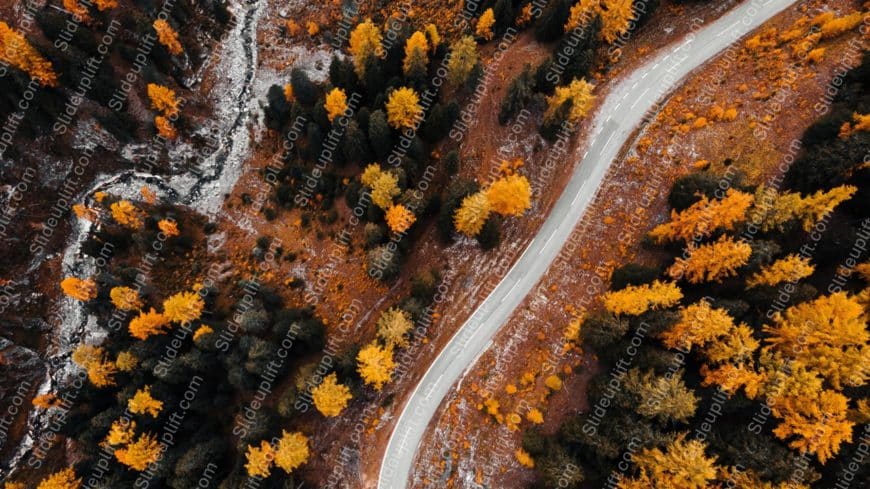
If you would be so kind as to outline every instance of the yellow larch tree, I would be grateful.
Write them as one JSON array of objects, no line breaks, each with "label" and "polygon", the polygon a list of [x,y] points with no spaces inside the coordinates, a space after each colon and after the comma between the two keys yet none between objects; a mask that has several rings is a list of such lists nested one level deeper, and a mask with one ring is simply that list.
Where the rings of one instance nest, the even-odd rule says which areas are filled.
[{"label": "yellow larch tree", "polygon": [[797,409],[786,412],[781,422],[772,432],[782,440],[789,440],[789,446],[801,452],[808,452],[816,455],[820,463],[824,464],[838,453],[843,442],[851,442],[854,423],[848,419],[848,398],[840,393],[829,390],[823,390],[817,398],[808,398],[796,404]]},{"label": "yellow larch tree", "polygon": [[159,111],[164,115],[168,117],[173,117],[178,115],[180,108],[180,103],[174,91],[167,87],[152,83],[147,84],[147,93],[153,108]]},{"label": "yellow larch tree", "polygon": [[704,357],[711,362],[718,363],[729,361],[734,362],[739,362],[748,361],[760,346],[760,342],[753,336],[753,330],[746,325],[747,324],[741,324],[731,327],[721,336],[714,341],[707,343],[702,352]]},{"label": "yellow larch tree", "polygon": [[107,435],[105,440],[109,445],[114,446],[125,445],[130,443],[134,440],[136,427],[135,421],[125,421],[124,419],[120,419],[113,422]]},{"label": "yellow larch tree", "polygon": [[401,192],[398,186],[398,178],[392,171],[384,171],[379,173],[372,183],[371,188],[371,197],[373,203],[382,209],[389,209],[393,204],[393,198],[399,195]]},{"label": "yellow larch tree", "polygon": [[259,447],[253,445],[249,445],[247,450],[246,457],[247,462],[245,467],[249,476],[263,478],[269,477],[271,472],[271,468],[275,455],[275,451],[271,444],[264,440]]},{"label": "yellow larch tree", "polygon": [[47,393],[35,396],[31,401],[31,405],[44,409],[48,409],[59,406],[61,402],[54,393],[49,392]]},{"label": "yellow larch tree", "polygon": [[144,433],[139,435],[136,441],[128,444],[122,448],[116,449],[114,453],[115,457],[120,463],[140,472],[146,470],[148,466],[156,462],[161,457],[161,448],[154,435]]},{"label": "yellow larch tree", "polygon": [[89,379],[94,386],[100,388],[115,385],[115,381],[114,376],[117,371],[115,363],[107,359],[105,351],[100,347],[81,343],[72,354],[72,361],[84,369],[87,373]]},{"label": "yellow larch tree", "polygon": [[857,299],[842,292],[838,292],[795,305],[773,316],[773,324],[762,328],[769,336],[764,340],[769,346],[765,349],[772,349],[786,358],[790,358],[816,371],[825,378],[838,390],[845,386],[860,386],[866,382],[870,373],[870,335],[867,331],[865,310]]},{"label": "yellow larch tree", "polygon": [[402,87],[394,90],[390,93],[386,106],[388,122],[391,126],[397,129],[410,129],[415,127],[421,119],[423,115],[423,110],[419,102],[419,98],[414,88]]},{"label": "yellow larch tree", "polygon": [[371,20],[368,19],[361,23],[351,32],[349,40],[349,50],[353,58],[355,70],[358,76],[363,77],[365,73],[365,64],[371,56],[383,57],[385,54],[382,44],[382,36],[379,28],[373,24]]},{"label": "yellow larch tree", "polygon": [[598,0],[580,0],[571,7],[569,17],[564,27],[565,32],[567,33],[579,27],[583,27],[597,15],[601,12],[600,1]]},{"label": "yellow larch tree", "polygon": [[167,237],[175,237],[181,235],[179,230],[176,221],[168,219],[161,219],[157,224],[159,230]]},{"label": "yellow larch tree", "polygon": [[[429,61],[428,53],[430,49],[427,37],[423,32],[415,31],[411,36],[406,43],[404,52],[405,54],[403,62],[403,73],[408,77],[416,77],[426,74]],[[437,36],[437,29],[434,34]]]},{"label": "yellow larch tree", "polygon": [[127,351],[123,351],[118,354],[115,361],[115,364],[118,369],[123,372],[131,372],[138,364],[138,358],[131,352]]},{"label": "yellow larch tree", "polygon": [[747,263],[752,252],[751,246],[744,241],[722,235],[718,241],[697,246],[690,246],[688,258],[677,257],[675,262],[667,271],[668,276],[675,280],[684,279],[693,284],[712,281],[719,282],[724,278],[736,275],[739,268]]},{"label": "yellow larch tree", "polygon": [[171,140],[176,139],[178,135],[177,131],[169,119],[161,115],[157,115],[154,119],[154,123],[158,133],[161,137],[167,140]]},{"label": "yellow larch tree", "polygon": [[566,103],[570,103],[570,110],[568,116],[568,120],[575,123],[581,120],[587,113],[590,109],[595,98],[593,93],[595,86],[584,79],[574,79],[571,83],[565,86],[557,87],[553,95],[547,98],[547,109],[545,113],[545,119],[551,119],[555,117],[561,107]]},{"label": "yellow larch tree", "polygon": [[193,337],[194,341],[196,341],[205,336],[210,334],[214,332],[213,328],[209,326],[205,325],[201,325],[194,333]]},{"label": "yellow larch tree", "polygon": [[170,54],[175,55],[181,55],[184,51],[177,33],[169,24],[165,19],[156,19],[153,23],[153,28],[157,33],[159,43],[165,47]]},{"label": "yellow larch tree", "polygon": [[486,192],[480,191],[464,198],[459,208],[454,215],[454,224],[457,231],[471,237],[476,237],[481,231],[492,210],[492,207]]},{"label": "yellow larch tree", "polygon": [[198,293],[186,291],[176,294],[166,299],[163,303],[163,316],[168,320],[172,322],[182,323],[196,320],[201,316],[205,303]]},{"label": "yellow larch tree", "polygon": [[163,402],[151,397],[151,386],[146,386],[137,391],[128,401],[128,407],[130,411],[135,414],[148,414],[155,419],[163,408]]},{"label": "yellow larch tree", "polygon": [[110,293],[110,297],[112,302],[115,307],[121,310],[128,311],[138,310],[142,308],[144,304],[137,291],[129,287],[123,286],[112,287]]},{"label": "yellow larch tree", "polygon": [[79,203],[73,205],[72,209],[77,218],[85,220],[92,222],[96,222],[99,217],[98,211],[83,204]]},{"label": "yellow larch tree", "polygon": [[857,190],[855,186],[843,185],[826,191],[820,190],[811,195],[803,197],[798,193],[789,192],[778,194],[771,189],[761,187],[757,190],[756,195],[764,195],[768,205],[755,207],[752,212],[752,221],[758,223],[763,231],[778,230],[783,230],[786,224],[795,220],[799,220],[805,231],[810,231],[814,225],[843,202],[852,197]]},{"label": "yellow larch tree", "polygon": [[732,189],[728,189],[721,200],[711,200],[703,195],[700,200],[681,212],[672,209],[670,221],[654,228],[649,234],[652,239],[659,243],[676,240],[683,240],[688,242],[698,238],[709,237],[716,229],[733,230],[736,225],[746,220],[747,211],[754,201],[754,196],[749,194]]},{"label": "yellow larch tree", "polygon": [[784,282],[796,282],[801,279],[808,277],[814,272],[815,268],[810,262],[810,257],[802,257],[796,254],[791,254],[770,264],[751,276],[746,280],[747,288],[755,287],[760,285],[775,286]]},{"label": "yellow larch tree", "polygon": [[715,464],[717,458],[705,456],[706,445],[698,440],[685,441],[686,435],[682,434],[672,441],[664,451],[657,447],[644,449],[639,453],[632,456],[632,460],[638,467],[640,474],[637,479],[622,478],[616,487],[621,489],[638,488],[642,487],[648,489],[706,489],[711,482],[715,480],[718,468]]},{"label": "yellow larch tree", "polygon": [[607,0],[605,9],[600,9],[602,24],[601,35],[608,43],[612,43],[627,32],[634,17],[633,4],[633,0]]},{"label": "yellow larch tree", "polygon": [[0,59],[13,67],[22,71],[39,81],[42,86],[54,87],[58,86],[58,78],[50,63],[27,41],[23,35],[13,29],[5,21],[0,21]]},{"label": "yellow larch tree", "polygon": [[344,115],[348,108],[346,92],[340,88],[333,88],[326,96],[324,104],[329,122],[333,122],[335,118]]},{"label": "yellow larch tree", "polygon": [[71,466],[54,473],[47,478],[41,481],[37,487],[37,489],[79,489],[81,486],[81,478],[77,478],[74,470]]},{"label": "yellow larch tree", "polygon": [[81,21],[87,23],[89,23],[91,20],[89,13],[86,7],[81,5],[77,0],[63,0],[62,4],[65,9],[71,13]]},{"label": "yellow larch tree", "polygon": [[669,376],[656,376],[652,371],[641,372],[637,369],[631,369],[626,377],[625,384],[627,389],[639,397],[639,401],[634,411],[647,418],[655,418],[667,422],[686,422],[694,415],[697,408],[698,400],[693,391],[684,384],[681,370]]},{"label": "yellow larch tree", "polygon": [[96,283],[92,278],[85,279],[81,279],[71,276],[63,279],[60,283],[60,287],[64,294],[74,299],[85,302],[95,299],[98,293]]},{"label": "yellow larch tree", "polygon": [[530,454],[521,448],[520,448],[515,451],[515,456],[519,464],[527,468],[535,468],[535,463],[533,459]]},{"label": "yellow larch tree", "polygon": [[607,292],[603,298],[604,306],[609,312],[619,315],[640,315],[651,309],[658,309],[670,307],[676,304],[682,299],[683,295],[679,287],[674,282],[663,282],[656,280],[650,284],[632,285],[620,290]]},{"label": "yellow larch tree", "polygon": [[373,385],[378,392],[382,389],[383,385],[390,381],[395,365],[393,358],[393,350],[392,346],[384,347],[380,346],[377,342],[373,342],[361,349],[357,356],[357,360],[358,364],[357,369],[366,384]]},{"label": "yellow larch tree", "polygon": [[734,326],[733,320],[725,309],[713,308],[708,301],[703,299],[680,310],[680,319],[669,328],[661,333],[660,337],[664,345],[672,349],[689,350],[696,346],[702,347],[729,332]]},{"label": "yellow larch tree", "polygon": [[856,28],[863,23],[865,14],[861,12],[854,12],[854,13],[838,18],[832,19],[825,22],[821,25],[820,33],[823,39],[828,39],[836,37],[841,34]]},{"label": "yellow larch tree", "polygon": [[503,177],[493,182],[486,190],[486,195],[493,211],[499,214],[509,216],[520,216],[531,207],[531,188],[528,179],[524,176],[512,174]]},{"label": "yellow larch tree", "polygon": [[127,200],[121,200],[111,204],[110,209],[113,219],[122,226],[136,231],[142,227],[144,218],[143,212],[137,207]]},{"label": "yellow larch tree", "polygon": [[432,52],[436,51],[441,43],[441,37],[435,24],[429,22],[424,30],[428,43],[429,47]]},{"label": "yellow larch tree", "polygon": [[766,379],[764,375],[757,372],[747,365],[742,363],[739,364],[725,363],[721,365],[713,368],[705,364],[701,366],[700,372],[703,377],[702,386],[707,387],[712,385],[716,385],[729,395],[733,395],[742,388],[743,388],[748,399],[755,399],[759,395],[765,383]]},{"label": "yellow larch tree", "polygon": [[282,430],[282,435],[277,444],[274,455],[274,461],[276,465],[289,474],[307,462],[310,455],[309,444],[309,440],[305,435],[300,432],[289,433]]},{"label": "yellow larch tree", "polygon": [[408,313],[401,309],[394,307],[383,312],[377,321],[378,335],[381,340],[386,344],[390,346],[395,346],[403,348],[409,345],[408,335],[413,327],[413,323]]},{"label": "yellow larch tree", "polygon": [[348,387],[337,382],[337,374],[334,372],[325,377],[321,383],[311,391],[314,404],[318,411],[326,417],[334,417],[339,415],[347,405],[352,396]]},{"label": "yellow larch tree", "polygon": [[488,41],[493,39],[494,36],[493,29],[495,22],[494,10],[491,8],[486,9],[478,19],[475,31],[476,35]]},{"label": "yellow larch tree", "polygon": [[98,10],[102,12],[107,10],[112,9],[118,6],[117,0],[93,0],[93,4],[96,6]]},{"label": "yellow larch tree", "polygon": [[386,222],[391,231],[395,233],[402,233],[408,230],[413,225],[416,220],[416,216],[402,204],[396,204],[388,208],[385,217]]},{"label": "yellow larch tree", "polygon": [[170,326],[170,322],[164,315],[159,313],[152,307],[149,312],[143,311],[136,317],[132,319],[128,326],[130,334],[137,339],[144,340],[151,336],[166,333]]},{"label": "yellow larch tree", "polygon": [[477,44],[471,36],[464,36],[454,43],[451,47],[447,64],[448,74],[448,79],[453,85],[458,86],[465,83],[479,62],[479,55],[477,49]]}]

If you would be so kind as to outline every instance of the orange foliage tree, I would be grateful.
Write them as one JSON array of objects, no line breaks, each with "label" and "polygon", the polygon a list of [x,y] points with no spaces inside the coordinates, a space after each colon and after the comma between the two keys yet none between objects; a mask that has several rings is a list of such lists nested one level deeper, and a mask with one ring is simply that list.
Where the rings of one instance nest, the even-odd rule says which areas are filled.
[{"label": "orange foliage tree", "polygon": [[386,105],[388,121],[391,126],[397,129],[410,129],[415,127],[420,122],[423,115],[423,110],[419,102],[419,98],[414,88],[404,87],[391,91]]},{"label": "orange foliage tree", "polygon": [[471,237],[477,236],[481,231],[492,210],[491,204],[487,196],[486,192],[481,191],[464,198],[459,208],[454,215],[454,224],[457,231]]},{"label": "orange foliage tree", "polygon": [[181,323],[193,321],[199,318],[205,305],[203,300],[196,292],[180,292],[166,299],[163,304],[164,311],[163,315],[168,321]]},{"label": "orange foliage tree", "polygon": [[[274,460],[275,464],[289,474],[308,461],[310,455],[309,444],[309,439],[303,434],[299,432],[288,433],[282,430],[282,435],[277,444],[274,455]],[[331,376],[335,376],[334,372]]]},{"label": "orange foliage tree", "polygon": [[784,258],[778,260],[762,269],[757,273],[754,274],[746,280],[747,288],[755,287],[760,285],[775,286],[784,282],[796,282],[811,275],[814,271],[815,267],[809,263],[810,259],[796,254],[792,254]]},{"label": "orange foliage tree", "polygon": [[142,312],[129,323],[128,328],[131,335],[137,339],[144,340],[153,335],[163,334],[167,331],[170,324],[168,319],[164,315],[159,313],[153,308],[148,312]]},{"label": "orange foliage tree", "polygon": [[174,117],[178,115],[180,108],[180,103],[174,91],[167,87],[152,83],[147,84],[147,92],[153,108],[161,112],[168,117]]},{"label": "orange foliage tree", "polygon": [[336,373],[334,372],[323,379],[321,383],[311,391],[314,404],[318,411],[326,417],[333,417],[339,415],[352,397],[350,390],[347,386],[338,383]]},{"label": "orange foliage tree", "polygon": [[657,309],[669,307],[678,303],[683,297],[682,292],[674,282],[663,282],[656,280],[650,284],[632,285],[620,290],[607,292],[603,298],[604,306],[609,312],[619,315],[639,315],[651,309]]},{"label": "orange foliage tree", "polygon": [[113,304],[117,309],[128,311],[141,309],[144,305],[137,291],[129,287],[123,286],[119,286],[111,289],[110,293],[110,297]]},{"label": "orange foliage tree", "polygon": [[247,471],[248,475],[254,477],[265,478],[269,476],[271,472],[271,468],[275,455],[275,451],[271,444],[264,440],[259,447],[249,445],[247,450],[246,457],[247,462],[245,466]]},{"label": "orange foliage tree", "polygon": [[128,400],[128,407],[133,414],[148,414],[155,419],[162,409],[163,405],[163,402],[151,397],[150,386],[146,386],[141,389],[137,390],[133,397]]},{"label": "orange foliage tree", "polygon": [[670,489],[674,488],[687,489],[706,489],[716,477],[718,468],[715,464],[716,458],[708,458],[705,454],[706,445],[698,440],[685,441],[685,433],[672,441],[664,451],[657,447],[644,449],[632,457],[632,461],[636,464],[639,470],[639,475],[635,478],[622,478],[616,487],[622,489]]},{"label": "orange foliage tree", "polygon": [[402,204],[398,204],[390,207],[387,211],[385,217],[386,222],[391,231],[395,233],[402,233],[408,230],[416,220],[416,216]]},{"label": "orange foliage tree", "polygon": [[[429,60],[428,56],[429,48],[429,42],[426,35],[422,32],[416,31],[408,40],[405,47],[405,56],[403,62],[403,71],[406,76],[413,78],[425,76]],[[434,34],[437,36],[437,29]]]},{"label": "orange foliage tree", "polygon": [[163,219],[158,222],[157,225],[161,232],[165,234],[168,237],[175,237],[180,235],[180,233],[177,224],[174,220]]},{"label": "orange foliage tree", "polygon": [[529,182],[526,177],[515,174],[511,174],[501,178],[492,183],[486,191],[487,199],[491,205],[493,211],[501,215],[516,216],[520,216],[531,207],[531,190]]},{"label": "orange foliage tree", "polygon": [[156,19],[153,23],[153,27],[157,33],[160,44],[164,46],[171,55],[180,55],[184,51],[179,39],[177,32],[172,28],[166,20],[162,19]]},{"label": "orange foliage tree", "polygon": [[707,281],[720,281],[724,278],[736,275],[737,269],[746,264],[752,252],[751,246],[742,240],[738,241],[724,235],[717,241],[696,247],[692,245],[689,248],[689,254],[687,258],[677,257],[676,261],[667,271],[668,276],[676,280],[685,279],[691,283],[699,283]]},{"label": "orange foliage tree", "polygon": [[401,309],[393,307],[383,312],[377,321],[378,335],[389,346],[408,347],[408,334],[413,327],[413,323],[408,313]]},{"label": "orange foliage tree", "polygon": [[732,230],[736,224],[743,222],[746,218],[746,213],[755,198],[751,195],[730,188],[721,200],[711,200],[704,196],[697,202],[681,212],[672,211],[670,221],[653,229],[649,234],[658,243],[675,240],[691,241],[696,238],[703,238],[709,236],[718,229]]},{"label": "orange foliage tree", "polygon": [[493,39],[494,34],[493,31],[493,27],[495,23],[495,18],[493,8],[487,8],[478,19],[475,31],[476,35],[488,41]]},{"label": "orange foliage tree", "polygon": [[384,384],[390,381],[395,365],[393,358],[393,346],[383,347],[376,342],[372,342],[358,352],[357,359],[357,369],[366,384],[374,385],[376,390],[381,390]]},{"label": "orange foliage tree", "polygon": [[331,123],[337,117],[343,115],[348,109],[346,92],[342,89],[338,88],[333,88],[326,96],[324,106],[327,112],[327,118]]},{"label": "orange foliage tree", "polygon": [[81,479],[76,477],[76,473],[72,467],[68,467],[66,468],[54,473],[47,478],[41,481],[37,487],[37,489],[79,489],[81,486]]},{"label": "orange foliage tree", "polygon": [[838,292],[790,307],[782,314],[777,313],[773,318],[773,325],[762,328],[770,336],[765,339],[772,349],[787,358],[791,358],[815,370],[829,381],[835,388],[840,389],[842,385],[853,386],[863,385],[870,374],[870,335],[867,331],[865,311],[857,299],[842,292]]},{"label": "orange foliage tree", "polygon": [[96,283],[92,278],[85,279],[81,279],[71,276],[65,278],[60,282],[60,286],[63,292],[68,296],[80,301],[85,302],[92,300],[96,297],[98,292]]},{"label": "orange foliage tree", "polygon": [[137,471],[143,471],[147,469],[149,465],[156,462],[160,458],[161,452],[161,448],[154,435],[147,434],[140,434],[136,441],[128,444],[124,447],[115,450],[114,455],[119,462]]},{"label": "orange foliage tree", "polygon": [[144,218],[142,211],[130,202],[126,200],[121,200],[111,204],[110,209],[113,219],[119,224],[130,229],[136,230],[142,227]]},{"label": "orange foliage tree", "polygon": [[575,79],[566,86],[557,87],[553,95],[547,98],[547,109],[545,113],[545,119],[551,120],[558,114],[558,110],[566,103],[570,103],[570,109],[568,117],[569,122],[578,122],[584,117],[591,107],[595,97],[592,93],[595,87],[584,79],[579,80]]},{"label": "orange foliage tree", "polygon": [[42,86],[57,87],[58,79],[50,63],[26,40],[24,36],[13,29],[4,21],[0,21],[0,60],[26,73],[33,78],[37,79]]},{"label": "orange foliage tree", "polygon": [[455,86],[459,86],[466,83],[479,61],[479,57],[477,49],[477,44],[471,36],[464,36],[457,41],[452,45],[447,64],[448,74],[448,80]]},{"label": "orange foliage tree", "polygon": [[733,320],[725,309],[711,307],[708,301],[702,300],[680,310],[680,319],[660,335],[663,343],[669,348],[676,349],[689,350],[695,346],[703,346],[719,337],[728,333],[734,325]]},{"label": "orange foliage tree", "polygon": [[94,386],[100,388],[115,385],[114,375],[117,370],[115,364],[106,358],[106,354],[102,348],[82,343],[76,349],[73,353],[72,358],[73,362],[86,370],[89,379]]},{"label": "orange foliage tree", "polygon": [[367,19],[361,23],[351,32],[349,40],[349,50],[353,58],[355,70],[358,76],[363,77],[365,73],[365,66],[367,61],[372,57],[383,57],[385,54],[382,44],[382,36],[379,28],[373,24],[370,19]]}]

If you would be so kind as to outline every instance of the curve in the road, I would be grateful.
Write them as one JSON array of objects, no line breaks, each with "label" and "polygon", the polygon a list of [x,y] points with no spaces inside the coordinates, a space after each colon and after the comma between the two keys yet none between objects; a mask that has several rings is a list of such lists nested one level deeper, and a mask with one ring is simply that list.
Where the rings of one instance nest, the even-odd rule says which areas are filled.
[{"label": "curve in the road", "polygon": [[795,0],[750,0],[736,7],[719,19],[690,35],[680,44],[668,52],[664,52],[635,71],[609,94],[597,114],[591,132],[590,147],[574,170],[569,182],[536,236],[499,284],[451,339],[429,368],[413,391],[399,416],[382,461],[378,485],[379,489],[399,489],[407,486],[417,448],[432,417],[452,386],[489,346],[494,336],[547,270],[578,223],[594,196],[609,168],[636,127],[643,123],[645,116],[691,72],[731,44],[795,2]]}]

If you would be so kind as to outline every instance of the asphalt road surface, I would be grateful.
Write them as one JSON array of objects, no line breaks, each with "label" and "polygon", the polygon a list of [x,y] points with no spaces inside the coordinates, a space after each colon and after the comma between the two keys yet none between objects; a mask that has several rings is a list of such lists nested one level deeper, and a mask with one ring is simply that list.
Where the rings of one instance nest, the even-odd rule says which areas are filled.
[{"label": "asphalt road surface", "polygon": [[454,384],[492,343],[494,336],[545,273],[567,240],[595,195],[611,164],[636,127],[643,123],[645,115],[656,112],[658,104],[690,73],[743,36],[795,2],[795,0],[746,0],[716,21],[697,29],[679,44],[665,51],[635,71],[609,94],[598,112],[592,128],[589,150],[585,154],[573,156],[581,160],[574,170],[572,177],[538,233],[504,278],[454,336],[431,365],[408,399],[400,415],[387,447],[380,471],[378,485],[379,489],[397,489],[407,487],[415,454],[426,429],[441,402]]}]

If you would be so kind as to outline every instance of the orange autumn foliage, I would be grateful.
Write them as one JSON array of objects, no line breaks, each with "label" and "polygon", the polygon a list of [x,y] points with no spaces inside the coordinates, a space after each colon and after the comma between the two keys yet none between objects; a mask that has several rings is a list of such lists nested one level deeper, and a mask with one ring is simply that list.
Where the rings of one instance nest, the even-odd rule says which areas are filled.
[{"label": "orange autumn foliage", "polygon": [[71,466],[54,473],[47,478],[41,481],[37,487],[37,489],[79,489],[81,486],[81,478],[77,478],[74,470]]},{"label": "orange autumn foliage", "polygon": [[180,55],[184,51],[179,39],[177,32],[172,28],[166,20],[162,19],[156,19],[153,23],[153,27],[157,33],[160,44],[164,46],[171,55]]},{"label": "orange autumn foliage", "polygon": [[171,117],[177,116],[179,112],[179,102],[174,91],[167,87],[152,83],[147,84],[147,93],[153,108],[161,112],[164,116]]},{"label": "orange autumn foliage", "polygon": [[368,345],[359,351],[357,358],[357,369],[366,384],[373,385],[376,390],[380,391],[384,385],[391,380],[392,373],[396,366],[393,357],[393,350],[392,346],[386,347],[381,347],[377,342],[373,342]]},{"label": "orange autumn foliage", "polygon": [[13,67],[22,71],[39,81],[42,86],[54,87],[58,86],[58,78],[52,67],[51,63],[47,60],[26,40],[24,36],[13,29],[5,21],[0,21],[0,59]]},{"label": "orange autumn foliage", "polygon": [[271,472],[271,468],[275,455],[275,451],[271,444],[264,440],[259,447],[249,445],[247,450],[246,457],[247,462],[245,467],[249,476],[263,478],[268,477]]},{"label": "orange autumn foliage", "polygon": [[416,216],[402,204],[398,204],[390,207],[387,211],[385,217],[386,222],[391,231],[395,233],[402,233],[408,230],[416,220]]},{"label": "orange autumn foliage", "polygon": [[83,280],[73,276],[65,278],[61,281],[60,286],[63,292],[68,296],[83,302],[86,302],[94,299],[97,295],[97,287],[95,281],[89,278]]},{"label": "orange autumn foliage", "polygon": [[155,419],[162,409],[163,405],[163,402],[153,398],[150,391],[151,387],[150,386],[146,386],[141,389],[137,390],[133,397],[129,399],[128,404],[129,411],[135,414],[148,414]]},{"label": "orange autumn foliage", "polygon": [[144,305],[137,291],[129,287],[123,286],[119,286],[111,289],[110,293],[110,297],[113,304],[117,309],[128,311],[141,309]]},{"label": "orange autumn foliage", "polygon": [[[288,474],[289,474],[308,461],[310,454],[309,445],[310,443],[308,438],[300,432],[289,433],[282,430],[282,436],[279,440],[274,452],[274,463]],[[334,372],[331,376],[335,376]]]},{"label": "orange autumn foliage", "polygon": [[131,320],[128,327],[131,335],[137,339],[144,340],[153,335],[163,334],[168,330],[169,322],[162,314],[156,312],[154,308],[151,308],[150,312],[142,312],[135,318]]},{"label": "orange autumn foliage", "polygon": [[661,282],[657,280],[650,284],[638,285],[631,285],[621,290],[607,292],[603,298],[604,306],[609,312],[619,315],[639,315],[651,309],[657,309],[669,307],[678,303],[683,297],[682,292],[674,282]]},{"label": "orange autumn foliage", "polygon": [[722,200],[711,200],[704,196],[697,202],[681,212],[672,209],[670,221],[654,228],[649,234],[656,242],[661,243],[666,241],[683,240],[687,242],[708,236],[718,229],[732,230],[736,224],[743,222],[746,218],[746,212],[754,201],[754,196],[733,189],[729,189]]},{"label": "orange autumn foliage", "polygon": [[178,135],[176,130],[170,121],[165,116],[159,115],[154,117],[154,123],[158,133],[162,138],[169,140],[175,139]]},{"label": "orange autumn foliage", "polygon": [[784,282],[796,282],[811,275],[816,268],[812,265],[811,266],[809,257],[802,257],[797,254],[792,254],[784,258],[778,260],[762,269],[758,272],[746,279],[747,289],[761,285],[774,286]]},{"label": "orange autumn foliage", "polygon": [[174,220],[164,219],[158,221],[157,225],[160,231],[168,237],[174,237],[179,236],[180,233],[177,224]]},{"label": "orange autumn foliage", "polygon": [[509,216],[520,216],[531,207],[531,189],[527,177],[513,174],[501,178],[492,183],[485,192],[493,211],[499,214]]},{"label": "orange autumn foliage", "polygon": [[160,445],[154,436],[149,434],[141,434],[135,442],[129,444],[122,448],[115,450],[114,455],[119,462],[137,471],[144,471],[150,465],[160,459],[161,451]]},{"label": "orange autumn foliage", "polygon": [[676,261],[667,271],[668,276],[675,280],[684,279],[693,284],[712,281],[719,282],[724,278],[736,275],[739,268],[747,263],[752,252],[751,246],[743,241],[736,241],[729,237],[723,235],[718,241],[695,247],[693,244],[689,246],[689,254],[687,258],[677,257]]},{"label": "orange autumn foliage", "polygon": [[140,210],[130,202],[126,200],[121,200],[110,205],[110,209],[113,219],[119,224],[130,229],[136,230],[142,227],[144,218],[142,211]]},{"label": "orange autumn foliage", "polygon": [[313,401],[318,411],[326,417],[333,417],[338,416],[347,405],[352,396],[348,387],[337,382],[336,372],[334,372],[323,379],[321,383],[311,391]]},{"label": "orange autumn foliage", "polygon": [[199,318],[205,305],[203,300],[197,293],[191,292],[181,292],[166,299],[163,304],[164,311],[163,315],[168,321],[181,323],[195,320]]}]

